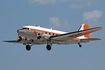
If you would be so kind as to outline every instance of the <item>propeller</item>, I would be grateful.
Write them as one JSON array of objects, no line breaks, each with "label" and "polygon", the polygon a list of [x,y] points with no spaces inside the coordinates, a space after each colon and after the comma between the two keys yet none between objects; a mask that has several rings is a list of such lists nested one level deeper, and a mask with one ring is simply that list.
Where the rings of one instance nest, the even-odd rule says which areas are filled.
[{"label": "propeller", "polygon": [[19,42],[19,35],[18,33],[18,38],[14,44],[14,45]]}]

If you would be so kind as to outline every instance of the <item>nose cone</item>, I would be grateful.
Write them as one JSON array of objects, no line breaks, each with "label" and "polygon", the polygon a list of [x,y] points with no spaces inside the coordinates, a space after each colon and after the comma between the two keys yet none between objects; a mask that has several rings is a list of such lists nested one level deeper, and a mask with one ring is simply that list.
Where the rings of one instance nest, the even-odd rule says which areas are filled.
[{"label": "nose cone", "polygon": [[19,31],[20,30],[17,30],[17,34]]},{"label": "nose cone", "polygon": [[27,30],[20,29],[16,31],[18,32],[17,33],[22,36],[26,34],[28,34]]},{"label": "nose cone", "polygon": [[19,34],[23,32],[24,31],[20,29],[16,31],[18,32],[17,33]]},{"label": "nose cone", "polygon": [[21,32],[21,29],[20,29],[16,31],[18,32],[17,33]]}]

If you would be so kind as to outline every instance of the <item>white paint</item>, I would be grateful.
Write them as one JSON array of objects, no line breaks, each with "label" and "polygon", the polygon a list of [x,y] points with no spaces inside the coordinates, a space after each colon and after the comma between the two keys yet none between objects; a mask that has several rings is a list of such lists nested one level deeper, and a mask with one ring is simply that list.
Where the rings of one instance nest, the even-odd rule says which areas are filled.
[{"label": "white paint", "polygon": [[55,33],[64,34],[69,32],[65,32],[56,30],[46,28],[35,26],[23,26],[24,29],[25,27],[28,28],[36,29],[46,31]]}]

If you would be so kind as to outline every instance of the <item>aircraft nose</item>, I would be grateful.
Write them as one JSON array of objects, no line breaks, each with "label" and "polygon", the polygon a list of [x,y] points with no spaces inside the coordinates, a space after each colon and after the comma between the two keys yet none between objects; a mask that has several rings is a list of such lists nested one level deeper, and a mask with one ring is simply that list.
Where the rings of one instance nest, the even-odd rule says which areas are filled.
[{"label": "aircraft nose", "polygon": [[24,31],[20,29],[16,31],[18,32],[17,33],[20,35],[24,34]]},{"label": "aircraft nose", "polygon": [[18,32],[17,33],[21,32],[21,29],[20,29],[16,31]]},{"label": "aircraft nose", "polygon": [[18,32],[17,33],[21,30],[20,29],[16,31]]},{"label": "aircraft nose", "polygon": [[19,32],[19,30],[16,31]]}]

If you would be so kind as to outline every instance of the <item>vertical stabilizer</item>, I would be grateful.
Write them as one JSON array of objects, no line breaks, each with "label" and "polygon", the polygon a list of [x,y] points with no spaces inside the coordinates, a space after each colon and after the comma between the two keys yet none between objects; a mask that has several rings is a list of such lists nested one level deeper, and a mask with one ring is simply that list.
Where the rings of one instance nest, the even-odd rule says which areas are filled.
[{"label": "vertical stabilizer", "polygon": [[[89,29],[89,25],[85,24],[82,24],[79,29],[78,31],[85,30]],[[89,34],[85,34],[83,35],[77,38],[80,38],[78,39],[90,38],[90,35]]]}]

